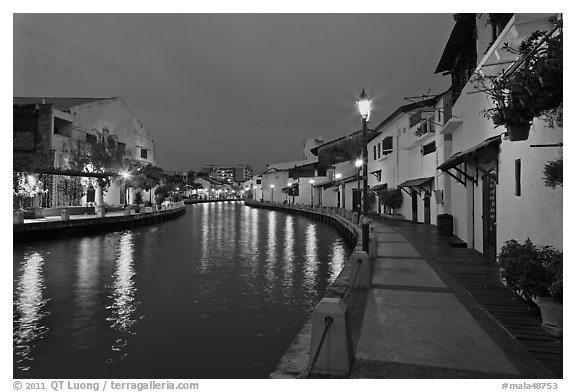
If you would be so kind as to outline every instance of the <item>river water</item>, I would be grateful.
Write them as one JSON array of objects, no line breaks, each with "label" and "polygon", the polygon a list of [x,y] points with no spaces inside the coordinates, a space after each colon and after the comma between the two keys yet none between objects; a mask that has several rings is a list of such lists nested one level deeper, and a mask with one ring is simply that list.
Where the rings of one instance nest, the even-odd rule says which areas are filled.
[{"label": "river water", "polygon": [[248,208],[238,201],[188,205],[186,214],[172,221],[130,230],[53,239],[13,245],[13,302],[14,378],[265,378],[273,371],[280,358],[342,267],[350,252],[348,245],[330,226],[307,218],[274,211]]}]

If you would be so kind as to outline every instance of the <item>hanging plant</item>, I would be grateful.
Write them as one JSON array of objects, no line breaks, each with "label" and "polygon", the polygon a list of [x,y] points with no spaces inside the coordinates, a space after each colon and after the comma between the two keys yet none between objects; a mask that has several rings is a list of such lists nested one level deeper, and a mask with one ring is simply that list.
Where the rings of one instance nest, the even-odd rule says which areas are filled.
[{"label": "hanging plant", "polygon": [[475,88],[489,95],[495,107],[482,111],[485,117],[492,119],[495,126],[504,125],[508,129],[510,140],[527,140],[532,118],[544,116],[550,125],[550,117],[552,122],[561,123],[563,91],[562,85],[563,77],[562,29],[559,20],[554,27],[558,29],[553,35],[540,31],[535,31],[521,43],[517,50],[508,45],[504,47],[509,51],[518,55],[521,62],[520,66],[511,72],[488,76],[477,73],[472,79]]},{"label": "hanging plant", "polygon": [[549,161],[544,167],[544,172],[543,170],[545,185],[554,189],[558,186],[563,186],[563,158],[558,159],[553,161]]}]

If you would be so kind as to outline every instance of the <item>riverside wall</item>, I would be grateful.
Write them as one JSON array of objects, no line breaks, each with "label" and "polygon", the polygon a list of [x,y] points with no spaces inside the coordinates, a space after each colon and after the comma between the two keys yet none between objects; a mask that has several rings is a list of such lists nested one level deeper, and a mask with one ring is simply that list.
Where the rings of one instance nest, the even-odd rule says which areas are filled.
[{"label": "riverside wall", "polygon": [[[362,251],[361,234],[361,228],[358,224],[358,215],[347,210],[327,207],[314,207],[299,205],[290,205],[267,202],[260,202],[252,200],[245,200],[245,205],[250,207],[267,209],[302,215],[331,225],[348,241],[354,251]],[[301,329],[277,364],[276,369],[268,377],[273,378],[302,378],[307,376],[310,356],[310,346],[312,330],[312,314],[304,324]],[[343,298],[349,287],[351,260],[348,259],[339,274],[327,289],[324,298]],[[352,329],[359,331],[363,311],[354,311]],[[364,300],[356,301],[355,308],[362,309]]]},{"label": "riverside wall", "polygon": [[92,232],[97,231],[115,230],[134,227],[161,222],[176,218],[186,213],[186,207],[183,202],[177,202],[158,211],[148,206],[143,213],[135,213],[131,210],[129,215],[123,211],[108,214],[102,217],[95,215],[86,215],[79,217],[74,217],[69,219],[55,218],[40,220],[34,220],[22,223],[16,223],[16,216],[13,226],[13,239],[15,242],[24,240],[37,239],[43,239],[52,236],[59,236],[67,234]]}]

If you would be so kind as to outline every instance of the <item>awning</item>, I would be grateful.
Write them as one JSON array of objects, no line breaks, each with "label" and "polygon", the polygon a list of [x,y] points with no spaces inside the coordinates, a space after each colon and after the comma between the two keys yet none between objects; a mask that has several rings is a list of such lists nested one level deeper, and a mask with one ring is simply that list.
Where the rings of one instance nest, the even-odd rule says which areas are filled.
[{"label": "awning", "polygon": [[282,188],[282,192],[287,193],[291,191],[296,190],[298,189],[299,185],[298,183],[295,183],[290,186],[289,186]]},{"label": "awning", "polygon": [[354,181],[356,181],[361,178],[359,175],[353,175],[340,180],[341,183],[346,183]]},{"label": "awning", "polygon": [[314,187],[324,187],[324,188],[332,186],[330,184],[334,183],[334,181],[329,179],[324,179],[326,180],[321,180],[314,183],[313,186]]},{"label": "awning", "polygon": [[[445,172],[451,176],[457,181],[466,186],[466,182],[462,180],[459,176],[450,172],[450,169],[454,169],[458,173],[471,181],[477,185],[478,181],[477,176],[475,177],[470,176],[467,171],[465,166],[463,171],[459,166],[463,163],[471,166],[475,168],[477,172],[480,171],[493,177],[493,174],[488,171],[475,162],[473,160],[482,154],[497,146],[501,143],[501,136],[497,135],[489,138],[483,142],[473,147],[453,155],[446,161],[436,168]],[[497,182],[497,177],[493,179]]]},{"label": "awning", "polygon": [[380,184],[370,187],[370,191],[376,192],[380,190],[387,189],[388,185],[387,183],[383,184]]},{"label": "awning", "polygon": [[431,184],[433,181],[434,177],[426,177],[422,178],[419,178],[406,181],[398,185],[398,188],[403,189],[406,193],[411,194],[404,188],[408,188],[417,192],[420,196],[422,191],[427,192],[431,192]]}]

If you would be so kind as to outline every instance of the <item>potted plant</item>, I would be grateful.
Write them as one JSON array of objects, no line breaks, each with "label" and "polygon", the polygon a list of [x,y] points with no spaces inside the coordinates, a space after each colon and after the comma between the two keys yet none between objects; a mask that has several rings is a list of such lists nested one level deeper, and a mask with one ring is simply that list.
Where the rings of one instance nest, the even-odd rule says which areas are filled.
[{"label": "potted plant", "polygon": [[504,283],[526,299],[532,300],[540,307],[543,324],[550,333],[561,334],[562,328],[562,292],[563,286],[562,253],[551,246],[536,246],[528,239],[522,244],[514,240],[510,240],[505,243],[497,259],[501,269],[501,277]]}]

